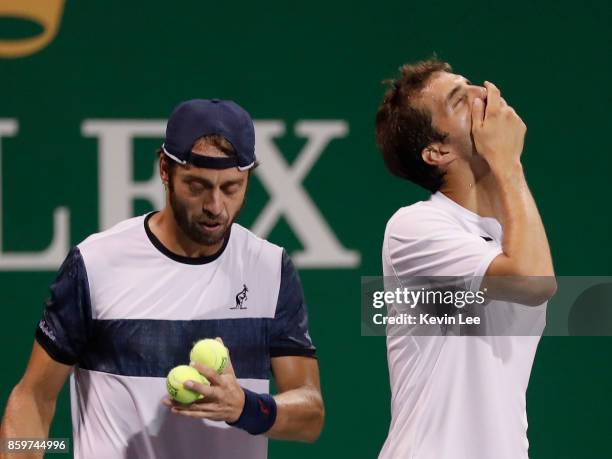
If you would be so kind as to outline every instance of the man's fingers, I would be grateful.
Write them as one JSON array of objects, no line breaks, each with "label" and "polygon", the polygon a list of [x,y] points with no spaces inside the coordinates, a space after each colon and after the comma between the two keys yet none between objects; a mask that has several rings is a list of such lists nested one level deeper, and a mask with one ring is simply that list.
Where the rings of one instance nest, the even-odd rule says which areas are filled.
[{"label": "man's fingers", "polygon": [[214,388],[209,385],[200,383],[196,381],[190,380],[184,381],[184,387],[194,392],[196,392],[204,396],[204,400],[214,398],[215,394]]},{"label": "man's fingers", "polygon": [[228,351],[228,360],[225,368],[222,373],[223,374],[230,374],[235,377],[235,374],[231,360],[231,356],[229,356],[229,349]]},{"label": "man's fingers", "polygon": [[199,388],[203,391],[200,391],[193,388],[189,389],[199,393],[203,396],[203,397],[191,403],[182,403],[171,398],[167,398],[161,401],[164,405],[170,408],[185,409],[206,409],[197,407],[203,407],[218,403],[219,401],[219,395],[216,389],[205,385]]},{"label": "man's fingers", "polygon": [[177,408],[188,406],[187,404],[183,404],[171,398],[165,398],[162,402],[164,405],[170,408],[176,407]]},{"label": "man's fingers", "polygon": [[472,118],[472,131],[476,130],[481,127],[484,119],[484,104],[483,100],[479,98],[475,98],[473,101]]},{"label": "man's fingers", "polygon": [[498,111],[501,105],[501,96],[500,91],[492,82],[485,81],[484,85],[487,90],[487,104],[485,116],[490,113],[494,113]]},{"label": "man's fingers", "polygon": [[231,362],[231,358],[229,350],[230,349],[225,346],[221,337],[216,337],[215,339],[222,344],[223,344],[226,349],[228,353],[228,361],[225,368],[224,369],[221,374],[231,374],[235,376],[235,374],[232,363]]},{"label": "man's fingers", "polygon": [[183,405],[175,405],[170,409],[174,412],[185,413],[195,413],[202,414],[207,415],[205,414],[215,413],[217,410],[216,404],[214,407],[209,405],[199,404],[193,403],[195,404]]},{"label": "man's fingers", "polygon": [[191,366],[193,367],[209,381],[213,385],[220,385],[220,380],[219,375],[212,369],[204,365],[197,362],[191,362]]},{"label": "man's fingers", "polygon": [[188,405],[174,404],[171,407],[171,411],[176,414],[180,414],[188,416],[202,418],[219,420],[223,420],[223,408],[217,403],[202,403],[196,402]]},{"label": "man's fingers", "polygon": [[179,415],[199,419],[207,419],[216,421],[220,421],[224,420],[223,415],[216,411],[200,411],[178,410],[173,408],[172,412]]},{"label": "man's fingers", "polygon": [[489,81],[484,81],[484,85],[487,91],[487,97],[492,96],[498,98],[502,97],[499,88],[493,83]]},{"label": "man's fingers", "polygon": [[175,415],[176,414],[188,417],[200,419],[206,418],[206,416],[201,413],[196,413],[188,411],[180,411],[173,408],[172,411]]}]

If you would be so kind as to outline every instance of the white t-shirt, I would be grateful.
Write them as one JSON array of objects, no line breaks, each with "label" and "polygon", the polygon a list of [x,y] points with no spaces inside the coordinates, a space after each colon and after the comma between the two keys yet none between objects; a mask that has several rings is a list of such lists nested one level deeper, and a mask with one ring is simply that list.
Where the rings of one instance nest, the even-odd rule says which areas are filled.
[{"label": "white t-shirt", "polygon": [[127,220],[104,232],[93,235],[73,248],[58,272],[36,333],[36,339],[55,360],[75,367],[70,382],[75,459],[118,458],[176,459],[197,457],[212,459],[264,459],[267,455],[267,438],[262,435],[254,436],[224,423],[195,419],[173,414],[161,403],[166,394],[165,376],[173,366],[189,363],[189,352],[194,342],[201,338],[221,336],[228,349],[240,385],[258,393],[268,393],[272,357],[288,355],[313,356],[314,349],[308,333],[308,319],[298,275],[283,249],[256,236],[238,224],[233,225],[225,246],[216,255],[197,258],[181,257],[167,250],[149,229],[148,221],[152,214]]},{"label": "white t-shirt", "polygon": [[[520,317],[521,333],[533,336],[508,336],[508,329],[496,336],[387,336],[388,361],[392,396],[391,404],[392,418],[388,435],[378,459],[526,459],[528,455],[527,424],[525,395],[536,348],[545,324],[546,303],[536,308],[492,300],[486,308],[493,324],[515,323]],[[476,291],[490,263],[501,252],[502,228],[496,219],[482,217],[462,207],[438,191],[430,199],[398,210],[390,219],[386,228],[382,253],[384,276],[397,281],[415,276],[458,276],[473,279],[469,288]]]}]

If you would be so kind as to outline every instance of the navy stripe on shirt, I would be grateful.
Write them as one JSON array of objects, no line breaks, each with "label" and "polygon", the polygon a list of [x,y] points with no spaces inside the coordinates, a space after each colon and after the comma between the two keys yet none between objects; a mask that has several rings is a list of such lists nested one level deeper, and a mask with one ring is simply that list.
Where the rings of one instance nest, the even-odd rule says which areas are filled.
[{"label": "navy stripe on shirt", "polygon": [[238,378],[270,379],[270,357],[268,351],[268,323],[270,319],[256,318],[238,319],[195,320],[147,320],[140,319],[98,320],[94,321],[94,331],[89,345],[80,364],[82,368],[128,376],[165,377],[172,367],[182,364],[189,364],[189,353],[197,339],[221,337],[230,351],[230,358]]},{"label": "navy stripe on shirt", "polygon": [[[165,377],[172,367],[182,364],[189,364],[189,352],[196,341],[203,338],[220,336],[230,351],[231,362],[238,378],[269,379],[271,375],[271,358],[281,356],[314,356],[315,349],[279,348],[270,348],[269,343],[269,330],[272,318],[244,318],[238,319],[195,320],[158,320],[136,319],[93,320],[91,336],[78,364],[81,368],[126,376],[155,377]],[[37,334],[37,339],[53,358],[57,350]]]}]

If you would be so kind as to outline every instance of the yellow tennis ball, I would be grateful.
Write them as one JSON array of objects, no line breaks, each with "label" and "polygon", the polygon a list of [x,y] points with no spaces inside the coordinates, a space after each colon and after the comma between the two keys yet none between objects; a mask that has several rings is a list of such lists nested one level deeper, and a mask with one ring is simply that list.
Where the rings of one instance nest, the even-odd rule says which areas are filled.
[{"label": "yellow tennis ball", "polygon": [[208,367],[220,374],[225,368],[228,362],[229,355],[226,347],[218,341],[214,339],[201,339],[193,347],[190,354],[191,361],[199,363]]},{"label": "yellow tennis ball", "polygon": [[167,384],[166,384],[168,393],[173,399],[181,403],[188,404],[192,403],[197,400],[204,397],[200,394],[184,387],[183,383],[188,380],[192,380],[204,384],[210,385],[209,381],[194,368],[187,365],[179,365],[170,371],[167,377]]}]

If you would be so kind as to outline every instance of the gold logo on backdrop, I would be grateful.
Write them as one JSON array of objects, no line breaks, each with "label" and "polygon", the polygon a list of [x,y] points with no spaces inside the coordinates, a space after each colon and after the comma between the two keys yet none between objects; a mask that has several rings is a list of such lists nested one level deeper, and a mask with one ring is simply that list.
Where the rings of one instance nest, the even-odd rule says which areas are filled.
[{"label": "gold logo on backdrop", "polygon": [[64,0],[0,0],[0,18],[12,18],[30,20],[35,22],[42,26],[43,30],[41,34],[31,37],[15,39],[0,39],[0,57],[5,58],[14,58],[28,56],[40,50],[49,44],[53,39],[57,33],[61,20],[64,4]]}]

